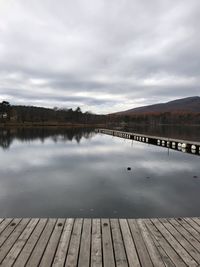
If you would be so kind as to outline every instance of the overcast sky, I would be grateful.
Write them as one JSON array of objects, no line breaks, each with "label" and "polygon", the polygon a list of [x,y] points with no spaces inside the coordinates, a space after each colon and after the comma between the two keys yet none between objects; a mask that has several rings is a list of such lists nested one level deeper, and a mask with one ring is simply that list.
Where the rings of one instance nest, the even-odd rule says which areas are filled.
[{"label": "overcast sky", "polygon": [[200,0],[66,0],[0,0],[0,101],[7,100],[12,104],[23,104],[52,107],[56,106],[67,108],[80,106],[84,111],[88,110],[99,113],[106,113],[129,109],[138,106],[167,101],[178,98],[199,95],[200,91]]}]

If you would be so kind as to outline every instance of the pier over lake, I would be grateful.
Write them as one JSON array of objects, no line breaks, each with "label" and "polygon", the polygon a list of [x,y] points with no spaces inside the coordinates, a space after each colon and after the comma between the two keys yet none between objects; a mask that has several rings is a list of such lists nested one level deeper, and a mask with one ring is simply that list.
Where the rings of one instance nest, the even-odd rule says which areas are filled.
[{"label": "pier over lake", "polygon": [[54,217],[58,218],[81,217],[95,218],[99,217],[116,218],[143,218],[193,216],[200,216],[199,208],[200,196],[200,155],[189,154],[176,150],[141,142],[95,132],[95,129],[63,129],[49,128],[5,129],[0,129],[0,217]]}]

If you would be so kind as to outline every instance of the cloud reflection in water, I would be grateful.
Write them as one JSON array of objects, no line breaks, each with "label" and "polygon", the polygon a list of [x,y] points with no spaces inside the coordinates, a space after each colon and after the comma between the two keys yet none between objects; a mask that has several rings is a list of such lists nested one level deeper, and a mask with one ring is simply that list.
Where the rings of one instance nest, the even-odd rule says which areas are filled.
[{"label": "cloud reflection in water", "polygon": [[[184,216],[199,216],[200,184],[200,179],[193,179],[194,174],[200,177],[199,164],[199,157],[173,151],[168,152],[165,148],[146,145],[142,143],[134,142],[97,134],[93,134],[90,139],[83,137],[79,143],[74,140],[64,140],[59,137],[55,143],[50,136],[43,143],[36,140],[29,142],[22,142],[18,139],[14,139],[9,150],[0,150],[0,213],[1,217],[9,216],[14,217],[129,217],[155,217]],[[127,171],[127,166],[131,166],[131,172]]]}]

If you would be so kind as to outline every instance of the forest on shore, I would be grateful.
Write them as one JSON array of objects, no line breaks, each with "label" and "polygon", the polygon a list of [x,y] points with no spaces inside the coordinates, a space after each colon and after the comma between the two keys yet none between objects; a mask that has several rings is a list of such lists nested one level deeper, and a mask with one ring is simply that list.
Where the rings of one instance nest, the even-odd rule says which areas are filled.
[{"label": "forest on shore", "polygon": [[82,112],[80,106],[73,110],[72,108],[66,109],[60,108],[54,107],[56,108],[48,108],[32,106],[12,105],[8,101],[3,101],[0,105],[0,123],[15,124],[39,123],[48,124],[87,124],[99,124],[105,122],[105,115],[97,115],[90,112]]},{"label": "forest on shore", "polygon": [[68,125],[74,124],[87,125],[96,125],[100,124],[107,125],[122,125],[145,124],[143,125],[152,124],[165,124],[176,125],[174,124],[200,125],[200,112],[152,112],[136,114],[114,114],[102,115],[94,114],[90,112],[82,112],[80,106],[73,110],[72,108],[67,109],[59,108],[48,108],[31,106],[13,105],[6,101],[0,102],[0,124],[5,125],[20,125],[33,124],[57,125],[61,124]]}]

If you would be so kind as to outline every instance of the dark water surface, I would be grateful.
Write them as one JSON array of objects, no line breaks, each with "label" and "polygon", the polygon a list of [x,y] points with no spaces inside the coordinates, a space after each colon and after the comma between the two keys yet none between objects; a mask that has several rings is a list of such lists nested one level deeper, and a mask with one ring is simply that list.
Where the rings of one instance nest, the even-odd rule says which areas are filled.
[{"label": "dark water surface", "polygon": [[[10,130],[0,129],[0,217],[130,217],[134,218],[153,217],[190,216],[200,216],[200,157],[146,144],[95,133],[93,129],[32,129]],[[127,171],[127,167],[131,167],[131,171]]]}]

